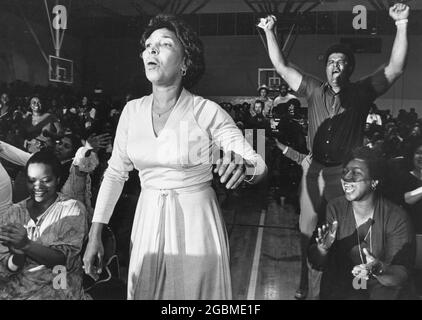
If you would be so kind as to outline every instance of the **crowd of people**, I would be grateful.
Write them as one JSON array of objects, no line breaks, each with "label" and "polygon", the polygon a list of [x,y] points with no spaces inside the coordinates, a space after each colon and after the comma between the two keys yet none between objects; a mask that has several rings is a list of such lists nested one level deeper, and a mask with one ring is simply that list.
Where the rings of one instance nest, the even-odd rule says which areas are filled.
[{"label": "crowd of people", "polygon": [[[61,190],[69,175],[69,169],[77,150],[88,141],[98,145],[97,150],[100,161],[98,168],[90,174],[95,179],[89,183],[90,187],[89,199],[85,199],[85,182],[77,184],[81,190],[73,193],[71,198],[81,199],[84,204],[89,203],[88,209],[92,220],[92,209],[91,202],[95,201],[100,185],[100,181],[110,157],[116,128],[125,101],[115,104],[110,100],[100,100],[98,96],[93,98],[92,104],[86,95],[82,95],[72,103],[64,100],[57,104],[55,96],[42,95],[10,96],[5,87],[1,95],[2,114],[1,141],[8,144],[31,153],[50,148],[62,163],[61,174],[62,178],[57,190]],[[263,194],[277,201],[284,197],[293,204],[299,214],[300,210],[298,189],[302,175],[301,164],[285,156],[285,149],[289,147],[304,154],[309,154],[306,143],[307,135],[307,120],[298,100],[287,86],[283,85],[274,99],[268,98],[273,103],[264,116],[265,103],[259,95],[252,106],[247,102],[234,106],[229,103],[221,103],[221,107],[231,116],[239,129],[264,130],[266,139],[266,162],[269,169],[267,182],[262,184]],[[365,125],[364,146],[376,151],[392,169],[384,171],[383,179],[388,181],[382,184],[382,194],[410,212],[414,229],[418,232],[422,232],[422,223],[418,212],[421,208],[422,193],[419,189],[422,185],[422,150],[421,121],[413,108],[409,113],[402,109],[397,116],[393,117],[388,109],[379,110],[374,103],[368,114]],[[131,227],[137,197],[140,191],[138,177],[132,173],[122,196],[126,201],[121,201],[118,205],[119,216],[114,218],[114,231],[119,232],[118,241],[119,253],[122,265],[128,265],[129,240],[127,234]],[[25,164],[29,157],[24,155],[25,159],[14,165],[11,159],[3,156],[2,162],[13,182],[13,202],[17,203],[27,198]],[[34,129],[31,121],[34,114],[44,115],[47,120],[38,129]],[[98,136],[106,138],[98,141],[89,140]],[[265,90],[266,97],[269,90],[264,85],[259,91]],[[229,194],[229,190],[221,188],[218,190]],[[36,142],[35,146],[29,142],[35,138]],[[47,88],[36,88],[42,92]],[[394,171],[394,175],[387,174]]]},{"label": "crowd of people", "polygon": [[[204,73],[204,55],[202,43],[190,27],[174,16],[159,15],[151,20],[141,39],[145,75],[152,85],[152,93],[137,100],[128,95],[120,101],[107,100],[101,95],[76,95],[68,89],[34,88],[30,90],[22,82],[2,91],[0,99],[0,157],[13,163],[0,164],[0,297],[19,298],[83,299],[88,297],[83,289],[82,272],[96,280],[103,271],[104,245],[102,235],[107,224],[124,224],[120,239],[128,268],[127,299],[232,299],[228,237],[212,181],[217,180],[228,194],[241,185],[261,183],[261,190],[276,199],[288,196],[298,211],[302,259],[300,282],[295,298],[348,299],[395,299],[412,297],[415,254],[415,232],[422,232],[420,213],[422,202],[422,150],[421,123],[414,109],[409,112],[401,110],[395,119],[388,111],[380,112],[374,103],[403,74],[407,52],[406,26],[410,8],[402,3],[390,7],[390,15],[398,28],[389,63],[356,83],[349,80],[356,63],[351,49],[340,44],[329,47],[325,55],[327,81],[319,80],[292,67],[279,48],[275,33],[276,18],[268,15],[259,25],[265,32],[270,58],[276,70],[285,80],[275,98],[271,98],[268,87],[262,85],[253,104],[232,105],[227,102],[220,105],[188,92]],[[54,275],[48,270],[61,264],[71,271],[71,289],[57,292],[50,287]],[[260,155],[257,136],[251,144],[246,138],[246,129],[265,134],[265,159]],[[224,155],[215,162],[208,160],[215,142]],[[355,278],[369,283],[366,291],[357,291]],[[303,109],[297,97],[305,98],[308,104]],[[25,287],[32,281],[37,282],[38,287]]]}]

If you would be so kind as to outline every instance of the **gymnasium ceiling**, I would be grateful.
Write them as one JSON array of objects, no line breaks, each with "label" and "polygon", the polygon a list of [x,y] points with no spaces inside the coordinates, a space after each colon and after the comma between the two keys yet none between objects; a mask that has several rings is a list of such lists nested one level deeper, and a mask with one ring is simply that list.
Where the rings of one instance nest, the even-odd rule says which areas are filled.
[{"label": "gymnasium ceiling", "polygon": [[[89,34],[99,34],[101,30],[112,28],[111,33],[115,33],[118,25],[125,25],[137,30],[148,21],[149,17],[161,13],[168,13],[188,15],[219,14],[253,14],[255,20],[257,16],[262,16],[269,12],[288,17],[307,14],[314,12],[342,12],[351,14],[354,5],[365,5],[369,12],[378,13],[387,16],[388,8],[394,0],[0,0],[0,13],[11,13],[21,18],[25,17],[29,22],[47,27],[48,21],[45,4],[47,3],[51,15],[51,9],[56,4],[62,4],[67,7],[69,16],[69,32],[80,38]],[[411,6],[412,10],[418,9],[418,11],[422,9],[422,0],[400,0]]]},{"label": "gymnasium ceiling", "polygon": [[[0,8],[3,11],[10,11],[23,10],[33,18],[42,17],[46,16],[45,1],[51,8],[56,3],[66,5],[70,10],[70,16],[75,19],[79,19],[100,16],[114,16],[118,17],[127,16],[154,15],[161,12],[167,13],[186,14],[253,12],[272,12],[285,13],[315,11],[348,11],[352,9],[354,5],[365,5],[368,10],[386,10],[394,0],[0,0]],[[422,9],[422,1],[416,0],[400,0],[400,2],[408,3],[413,9]]]}]

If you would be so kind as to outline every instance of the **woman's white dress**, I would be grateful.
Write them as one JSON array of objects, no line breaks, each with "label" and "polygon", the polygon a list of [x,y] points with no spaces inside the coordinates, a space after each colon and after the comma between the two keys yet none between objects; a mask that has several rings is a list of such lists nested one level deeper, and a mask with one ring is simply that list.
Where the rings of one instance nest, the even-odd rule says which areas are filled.
[{"label": "woman's white dress", "polygon": [[[0,162],[0,215],[5,213],[12,204],[12,185],[11,180],[7,172]],[[25,166],[31,154],[25,152],[13,146],[2,141],[0,141],[0,158],[4,159],[8,161],[21,166]]]},{"label": "woman's white dress", "polygon": [[131,101],[124,108],[118,126],[111,159],[98,195],[93,222],[108,223],[114,207],[120,195],[124,182],[128,177],[128,172],[135,168],[139,171],[142,190],[137,206],[131,236],[131,254],[128,278],[128,299],[232,299],[229,259],[229,245],[225,226],[215,193],[211,186],[212,176],[212,154],[219,156],[219,147],[225,151],[231,150],[254,163],[257,173],[262,173],[265,169],[265,164],[261,157],[255,153],[229,115],[216,103],[192,94],[184,88],[162,131],[156,136],[152,123],[152,95]]}]

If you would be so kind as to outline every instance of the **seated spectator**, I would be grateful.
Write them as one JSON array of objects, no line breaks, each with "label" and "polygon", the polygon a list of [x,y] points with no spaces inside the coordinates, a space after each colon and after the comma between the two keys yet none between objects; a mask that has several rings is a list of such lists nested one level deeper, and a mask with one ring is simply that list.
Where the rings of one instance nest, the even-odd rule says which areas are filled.
[{"label": "seated spectator", "polygon": [[383,123],[386,123],[392,121],[393,117],[391,113],[391,110],[387,109],[389,110],[385,110],[384,113],[384,115],[382,121],[383,119]]},{"label": "seated spectator", "polygon": [[391,159],[401,157],[405,154],[405,149],[404,140],[400,134],[398,129],[394,127],[389,130],[385,136],[383,147],[384,154],[386,158]]},{"label": "seated spectator", "polygon": [[374,104],[373,103],[371,107],[370,107],[366,122],[367,123],[371,124],[375,124],[379,126],[382,126],[382,121],[381,117],[376,111],[376,105]]},{"label": "seated spectator", "polygon": [[13,117],[13,113],[14,111],[12,107],[9,102],[10,102],[9,95],[6,93],[2,93],[0,97],[0,132],[4,135],[8,133],[6,132],[10,129],[11,121]]},{"label": "seated spectator", "polygon": [[415,110],[415,108],[410,108],[409,114],[408,115],[409,121],[412,125],[413,124],[418,120],[418,115]]},{"label": "seated spectator", "polygon": [[31,153],[41,150],[45,146],[50,147],[54,147],[54,141],[61,136],[62,132],[62,127],[60,123],[56,117],[49,113],[45,113],[42,107],[41,101],[39,97],[35,95],[31,98],[30,103],[30,107],[32,111],[31,116],[26,119],[27,122],[25,127],[26,131],[26,136],[27,140],[26,149]]},{"label": "seated spectator", "polygon": [[383,178],[382,163],[374,151],[366,147],[361,147],[356,149],[345,163],[343,174],[341,181],[345,195],[329,202],[327,209],[326,224],[316,230],[315,241],[311,246],[309,252],[309,260],[313,267],[323,270],[320,294],[320,299],[408,299],[413,297],[411,274],[415,258],[414,243],[415,239],[410,220],[404,210],[383,197],[377,190]]},{"label": "seated spectator", "polygon": [[271,130],[270,129],[270,123],[268,119],[266,119],[263,113],[263,110],[265,106],[263,101],[259,100],[256,100],[254,104],[254,111],[255,115],[250,119],[250,128],[255,129],[264,129],[267,131]]},{"label": "seated spectator", "polygon": [[[0,299],[38,300],[43,299],[56,300],[81,299],[85,298],[82,286],[83,275],[81,253],[82,247],[88,232],[88,227],[85,207],[76,200],[72,200],[58,193],[58,187],[61,168],[59,160],[50,152],[42,151],[33,155],[29,160],[25,169],[27,175],[30,198],[10,207],[5,214],[0,215]],[[56,280],[60,273],[55,270],[56,266],[65,267],[66,285]]]},{"label": "seated spectator", "polygon": [[[79,138],[71,134],[67,134],[62,138],[61,138],[55,146],[54,151],[55,154],[61,163],[62,169],[58,189],[69,198],[78,200],[84,204],[87,210],[89,218],[92,216],[93,210],[91,206],[91,181],[90,174],[96,167],[91,168],[87,171],[83,171],[75,162],[75,156],[82,146]],[[20,201],[26,198],[28,194],[26,187],[26,174],[22,170],[17,176],[14,184],[13,193],[13,201],[16,202]],[[89,137],[88,142],[93,149],[94,152],[98,152],[99,149],[107,146],[110,142],[110,137],[107,133],[101,135]],[[26,159],[30,158],[30,154],[26,154]],[[13,153],[17,154],[17,150]]]},{"label": "seated spectator", "polygon": [[87,96],[83,96],[82,98],[80,107],[78,109],[78,114],[79,120],[83,125],[83,127],[87,129],[91,128],[93,124],[96,119],[96,109],[92,106],[90,104]]},{"label": "seated spectator", "polygon": [[397,117],[397,121],[403,123],[407,124],[409,121],[408,113],[403,109],[400,109]]}]

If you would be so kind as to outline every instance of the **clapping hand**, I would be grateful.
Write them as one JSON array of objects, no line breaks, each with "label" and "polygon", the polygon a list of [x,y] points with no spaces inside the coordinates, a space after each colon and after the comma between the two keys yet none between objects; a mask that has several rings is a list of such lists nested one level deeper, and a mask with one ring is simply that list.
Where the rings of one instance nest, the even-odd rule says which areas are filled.
[{"label": "clapping hand", "polygon": [[353,276],[360,279],[368,280],[370,275],[370,273],[365,264],[361,264],[356,266],[355,266],[352,271]]},{"label": "clapping hand", "polygon": [[371,253],[365,248],[363,248],[363,253],[365,254],[366,260],[366,264],[362,264],[354,267],[352,271],[352,274],[356,277],[368,280],[371,275],[374,274],[379,267],[381,263],[379,259],[378,259]]},{"label": "clapping hand", "polygon": [[272,31],[274,27],[277,20],[275,16],[273,15],[269,15],[265,18],[261,18],[259,23],[257,26],[261,28],[265,31]]},{"label": "clapping hand", "polygon": [[220,177],[220,183],[226,183],[226,189],[233,189],[237,188],[240,184],[246,177],[246,166],[253,167],[253,164],[244,159],[239,155],[233,152],[227,152],[222,159],[218,159],[215,166],[214,173],[218,173]]},{"label": "clapping hand", "polygon": [[335,241],[338,224],[338,223],[339,222],[335,221],[330,225],[331,224],[326,224],[319,228],[318,229],[318,235],[316,239],[316,242],[319,248],[325,251],[329,250],[332,245]]},{"label": "clapping hand", "polygon": [[0,242],[5,246],[7,246],[12,253],[23,254],[22,248],[23,248],[27,245],[29,241],[26,229],[22,225],[14,224],[5,225],[0,227]]},{"label": "clapping hand", "polygon": [[395,3],[389,10],[389,15],[396,21],[407,19],[409,15],[410,7],[403,3]]}]

